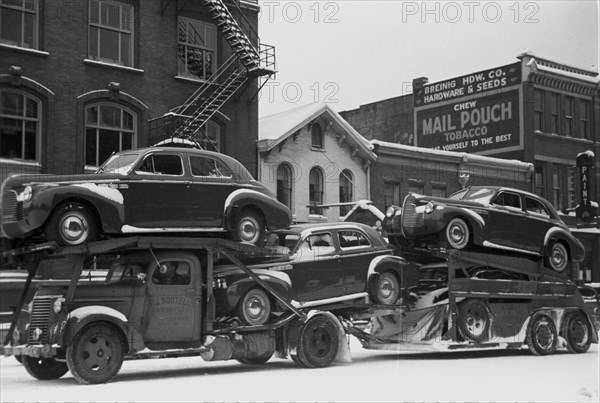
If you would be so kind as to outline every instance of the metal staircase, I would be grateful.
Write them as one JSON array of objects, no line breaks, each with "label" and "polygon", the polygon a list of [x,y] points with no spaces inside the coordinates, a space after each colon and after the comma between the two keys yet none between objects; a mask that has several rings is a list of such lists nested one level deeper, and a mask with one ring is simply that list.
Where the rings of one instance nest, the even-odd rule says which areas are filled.
[{"label": "metal staircase", "polygon": [[[201,144],[212,143],[203,129],[208,120],[218,112],[220,108],[248,83],[255,79],[259,79],[258,92],[270,77],[275,74],[275,60],[274,47],[261,44],[257,34],[235,1],[229,6],[237,11],[240,21],[236,19],[228,6],[222,0],[203,0],[209,11],[216,25],[233,50],[233,55],[181,105],[173,109],[161,117],[151,121],[151,132],[160,132],[150,138],[152,144],[175,138],[188,140],[197,147],[204,148]],[[213,143],[212,148],[216,149]]]}]

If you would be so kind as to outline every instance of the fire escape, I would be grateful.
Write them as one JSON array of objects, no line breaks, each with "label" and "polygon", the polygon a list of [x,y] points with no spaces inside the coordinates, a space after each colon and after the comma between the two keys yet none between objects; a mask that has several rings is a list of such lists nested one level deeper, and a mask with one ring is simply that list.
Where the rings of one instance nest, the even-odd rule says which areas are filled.
[{"label": "fire escape", "polygon": [[[172,143],[175,138],[183,139],[199,148],[215,150],[216,146],[212,142],[205,131],[205,125],[231,97],[240,95],[242,88],[255,79],[258,79],[258,88],[250,101],[252,101],[271,76],[275,75],[275,54],[274,47],[260,43],[257,33],[243,14],[236,0],[229,2],[229,7],[222,0],[203,0],[214,22],[233,50],[233,54],[181,105],[171,110],[161,117],[150,121],[151,132],[150,139],[151,144],[164,143]],[[234,18],[233,10],[239,19]]]}]

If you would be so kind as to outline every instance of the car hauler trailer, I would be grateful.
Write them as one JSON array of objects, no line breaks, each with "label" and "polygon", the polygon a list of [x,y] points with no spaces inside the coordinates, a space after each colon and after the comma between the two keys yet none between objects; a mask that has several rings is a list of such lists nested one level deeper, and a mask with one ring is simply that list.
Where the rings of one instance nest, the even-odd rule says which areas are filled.
[{"label": "car hauler trailer", "polygon": [[452,251],[433,252],[447,259],[447,264],[439,265],[440,269],[447,272],[447,277],[439,280],[437,286],[424,280],[415,290],[415,300],[400,314],[374,316],[367,331],[349,327],[349,333],[357,337],[365,349],[408,351],[445,351],[467,349],[511,348],[519,349],[526,345],[534,355],[546,355],[554,353],[557,348],[564,348],[573,353],[585,353],[592,342],[597,343],[599,329],[595,328],[591,317],[595,313],[585,306],[578,287],[575,283],[527,258],[491,253]]},{"label": "car hauler trailer", "polygon": [[[70,370],[80,383],[104,383],[115,377],[125,359],[199,356],[208,361],[235,359],[244,364],[263,364],[274,354],[281,358],[288,356],[301,367],[327,367],[335,360],[350,361],[347,335],[356,336],[366,349],[427,351],[528,347],[536,355],[552,354],[558,347],[566,347],[570,352],[583,353],[598,339],[574,282],[553,277],[541,265],[536,273],[531,261],[482,253],[451,252],[446,254],[448,279],[445,285],[423,293],[417,288],[397,306],[377,306],[366,300],[335,302],[309,308],[298,306],[265,280],[265,271],[254,273],[242,260],[250,255],[271,263],[274,274],[282,261],[269,250],[219,239],[169,237],[131,237],[60,248],[55,245],[38,245],[35,250],[23,251],[38,255],[29,262],[65,259],[72,273],[69,280],[50,281],[41,285],[18,323],[15,314],[2,354],[19,356],[28,373],[38,379],[57,379]],[[264,325],[244,326],[235,321],[220,322],[216,317],[213,291],[215,260],[224,257],[242,270],[280,304],[286,308],[281,315]],[[471,269],[475,266],[523,274],[523,279],[502,279],[477,276]],[[154,277],[176,261],[182,269],[171,274],[181,279],[163,284]],[[21,311],[29,285],[39,265],[32,263],[17,311]],[[105,269],[106,277],[97,275]]]}]

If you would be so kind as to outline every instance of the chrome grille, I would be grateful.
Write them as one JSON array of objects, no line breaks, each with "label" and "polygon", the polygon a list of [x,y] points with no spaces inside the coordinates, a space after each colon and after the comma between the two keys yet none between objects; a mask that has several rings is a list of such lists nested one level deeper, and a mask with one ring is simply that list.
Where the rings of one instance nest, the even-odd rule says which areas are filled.
[{"label": "chrome grille", "polygon": [[416,207],[414,203],[410,202],[405,202],[403,207],[401,216],[402,218],[402,226],[405,228],[417,228],[423,226],[424,218],[423,213],[419,213],[416,211]]},{"label": "chrome grille", "polygon": [[1,207],[2,205],[2,222],[13,222],[18,220],[17,215],[17,210],[18,204],[21,204],[21,219],[22,217],[22,203],[17,203],[17,193],[13,190],[8,190],[3,193]]},{"label": "chrome grille", "polygon": [[[34,297],[32,310],[30,318],[30,324],[28,332],[28,343],[43,344],[48,343],[48,331],[50,315],[53,302],[53,297],[39,297],[35,299]],[[37,340],[35,336],[36,329],[40,329],[41,333]]]}]

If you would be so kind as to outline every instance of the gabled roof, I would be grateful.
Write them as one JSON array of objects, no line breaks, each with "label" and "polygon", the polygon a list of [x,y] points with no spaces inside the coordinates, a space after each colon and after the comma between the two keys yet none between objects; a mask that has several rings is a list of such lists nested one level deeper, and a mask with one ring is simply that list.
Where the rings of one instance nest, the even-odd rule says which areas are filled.
[{"label": "gabled roof", "polygon": [[334,125],[337,132],[345,134],[345,140],[353,146],[357,148],[362,157],[374,161],[377,156],[372,152],[370,143],[335,111],[325,103],[310,103],[285,111],[263,117],[259,121],[259,152],[270,151],[305,126],[317,118],[324,116],[330,120]]}]

